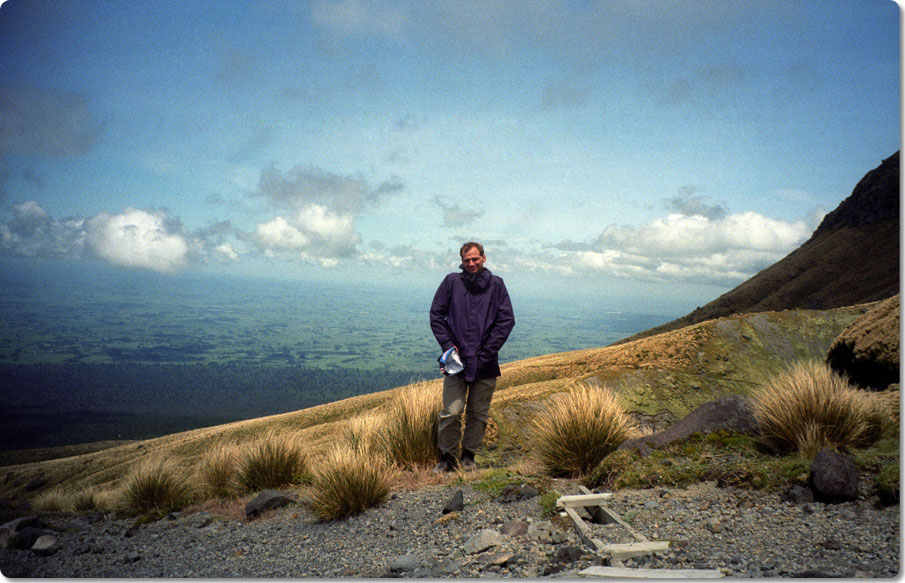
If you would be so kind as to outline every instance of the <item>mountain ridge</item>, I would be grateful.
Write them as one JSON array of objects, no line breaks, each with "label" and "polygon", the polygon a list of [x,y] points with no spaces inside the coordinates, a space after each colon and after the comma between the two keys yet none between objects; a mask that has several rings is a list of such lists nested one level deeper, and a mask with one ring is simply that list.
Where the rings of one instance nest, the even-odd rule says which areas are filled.
[{"label": "mountain ridge", "polygon": [[882,300],[899,293],[900,285],[900,152],[897,151],[861,179],[847,198],[835,209],[826,215],[810,238],[790,254],[714,300],[677,319],[620,340],[616,344],[627,342],[705,321],[735,314],[792,309],[830,309]]}]

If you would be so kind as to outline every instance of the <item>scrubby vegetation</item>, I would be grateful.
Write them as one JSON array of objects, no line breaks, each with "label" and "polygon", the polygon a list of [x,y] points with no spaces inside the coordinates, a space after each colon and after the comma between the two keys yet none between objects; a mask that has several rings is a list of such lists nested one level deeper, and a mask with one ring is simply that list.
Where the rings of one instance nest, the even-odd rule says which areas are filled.
[{"label": "scrubby vegetation", "polygon": [[586,487],[616,490],[625,488],[674,487],[685,487],[701,481],[714,481],[723,486],[741,486],[774,489],[807,484],[810,460],[798,455],[776,456],[762,451],[757,440],[750,437],[721,431],[703,436],[697,434],[654,451],[644,457],[632,450],[619,450],[606,457],[584,480]]},{"label": "scrubby vegetation", "polygon": [[319,462],[312,482],[312,509],[317,516],[323,520],[335,520],[359,513],[380,502],[386,497],[390,490],[393,471],[386,459],[380,455],[373,455],[366,450],[340,446],[329,451]]},{"label": "scrubby vegetation", "polygon": [[239,460],[237,473],[239,483],[244,491],[256,491],[271,488],[280,488],[303,480],[307,467],[307,459],[302,442],[295,435],[273,431],[246,445]]},{"label": "scrubby vegetation", "polygon": [[[488,496],[497,497],[507,485],[529,483],[541,490],[545,509],[556,501],[556,477],[579,477],[591,488],[683,487],[707,479],[722,485],[774,489],[806,484],[810,463],[797,439],[770,438],[771,454],[753,437],[726,433],[692,436],[643,456],[614,449],[637,431],[625,410],[661,427],[675,422],[702,403],[727,394],[755,395],[759,388],[785,383],[790,370],[769,380],[784,364],[817,358],[858,310],[737,316],[671,334],[612,347],[557,354],[506,365],[494,398],[485,444],[478,453],[479,471],[437,476],[428,472],[437,456],[437,422],[442,400],[439,379],[283,414],[166,436],[138,443],[111,444],[110,449],[70,452],[70,456],[7,467],[0,483],[0,495],[30,500],[36,510],[128,512],[155,515],[192,503],[219,504],[234,509],[265,488],[291,489],[313,502],[321,519],[336,521],[380,502],[391,488],[462,480]],[[897,500],[899,448],[897,428],[885,420],[886,413],[898,415],[898,390],[883,392],[884,408],[873,405],[874,394],[848,388],[840,393],[857,395],[841,399],[850,411],[861,411],[866,427],[843,440],[831,432],[815,433],[842,424],[837,417],[800,413],[789,421],[810,428],[800,443],[825,443],[852,454],[882,500]],[[40,478],[48,483],[36,493],[24,487]],[[788,393],[776,401],[792,411]],[[822,404],[815,410],[837,410]],[[803,403],[823,403],[815,397]]]},{"label": "scrubby vegetation", "polygon": [[191,501],[191,486],[185,476],[185,472],[172,460],[157,459],[143,462],[130,474],[125,483],[123,490],[124,501],[126,508],[136,513],[166,512],[180,507]]},{"label": "scrubby vegetation", "polygon": [[438,448],[437,441],[439,412],[441,408],[441,395],[438,382],[422,382],[402,388],[388,406],[385,423],[383,427],[385,443],[388,454],[393,462],[405,468],[430,464],[436,461]]},{"label": "scrubby vegetation", "polygon": [[620,404],[616,396],[606,388],[597,388],[581,384],[573,387],[567,392],[555,395],[549,399],[543,411],[537,416],[532,425],[535,450],[542,463],[552,475],[576,477],[585,475],[625,440],[637,433],[637,426]]},{"label": "scrubby vegetation", "polygon": [[813,458],[822,447],[829,447],[841,451],[848,451],[871,444],[879,438],[889,421],[889,416],[869,393],[854,387],[843,377],[835,373],[825,364],[812,361],[793,365],[774,377],[752,395],[753,409],[768,445],[778,452],[797,451],[805,457]]},{"label": "scrubby vegetation", "polygon": [[236,445],[231,443],[217,446],[210,450],[202,458],[198,468],[198,477],[202,491],[206,496],[223,497],[229,497],[237,494],[239,486],[237,472],[237,466],[242,450]]}]

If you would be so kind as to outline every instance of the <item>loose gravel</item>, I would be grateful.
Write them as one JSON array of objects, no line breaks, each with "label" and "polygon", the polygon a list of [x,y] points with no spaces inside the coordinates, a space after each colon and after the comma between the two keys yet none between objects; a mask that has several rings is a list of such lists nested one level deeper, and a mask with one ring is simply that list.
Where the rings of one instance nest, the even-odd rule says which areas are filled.
[{"label": "loose gravel", "polygon": [[[202,511],[133,527],[134,520],[66,516],[44,517],[58,538],[60,549],[48,557],[26,550],[0,550],[0,569],[7,577],[176,578],[269,578],[488,577],[495,578],[578,577],[581,570],[602,563],[579,539],[568,517],[544,515],[540,496],[504,504],[468,485],[452,484],[397,491],[382,504],[347,520],[323,523],[302,505],[289,506],[250,521]],[[900,570],[900,507],[877,508],[869,499],[830,506],[815,502],[798,506],[781,500],[777,495],[704,483],[690,488],[617,491],[608,505],[650,540],[671,540],[669,551],[623,561],[626,568],[719,569],[726,577],[896,577]],[[632,542],[621,526],[590,524],[595,536],[605,542]],[[440,510],[459,488],[464,492],[464,509],[445,515]],[[555,485],[561,493],[579,494],[576,483],[564,482]],[[477,545],[477,534],[490,546]]]}]

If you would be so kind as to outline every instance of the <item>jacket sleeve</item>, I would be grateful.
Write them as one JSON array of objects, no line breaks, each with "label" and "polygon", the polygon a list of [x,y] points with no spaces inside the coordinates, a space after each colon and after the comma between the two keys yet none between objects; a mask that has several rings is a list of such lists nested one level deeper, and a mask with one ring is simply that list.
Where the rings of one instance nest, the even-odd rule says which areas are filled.
[{"label": "jacket sleeve", "polygon": [[430,311],[430,323],[431,329],[437,341],[444,352],[455,345],[452,332],[446,318],[449,310],[450,293],[448,278],[442,281],[435,294],[432,303]]},{"label": "jacket sleeve", "polygon": [[495,321],[493,325],[490,329],[487,338],[483,343],[482,350],[494,354],[498,353],[508,338],[515,324],[514,314],[507,288],[502,280],[499,280],[499,295],[497,301],[498,302]]}]

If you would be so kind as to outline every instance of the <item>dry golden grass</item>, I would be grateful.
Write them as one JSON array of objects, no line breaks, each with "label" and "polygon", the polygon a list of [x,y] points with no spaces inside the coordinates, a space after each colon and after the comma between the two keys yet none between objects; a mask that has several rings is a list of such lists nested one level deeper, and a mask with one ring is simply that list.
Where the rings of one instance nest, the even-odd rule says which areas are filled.
[{"label": "dry golden grass", "polygon": [[581,384],[573,387],[568,392],[555,395],[549,399],[545,410],[533,420],[532,426],[534,450],[548,472],[555,476],[580,477],[591,470],[620,444],[637,432],[636,424],[623,408],[614,394],[606,388],[591,387]]},{"label": "dry golden grass", "polygon": [[31,505],[34,510],[45,512],[51,512],[70,511],[73,509],[72,498],[72,493],[57,488],[44,491],[40,493],[32,500]]},{"label": "dry golden grass", "polygon": [[122,492],[124,506],[134,513],[157,512],[166,512],[180,507],[190,502],[193,494],[186,470],[171,460],[160,458],[145,461],[132,471],[126,480]]},{"label": "dry golden grass", "polygon": [[238,459],[237,472],[238,483],[244,491],[250,492],[271,488],[278,488],[290,485],[299,480],[301,475],[307,471],[307,456],[304,450],[304,442],[296,435],[283,431],[272,430],[265,435],[245,445]]},{"label": "dry golden grass", "polygon": [[388,406],[384,424],[382,429],[385,440],[387,454],[391,461],[405,468],[421,465],[433,464],[437,458],[437,441],[439,412],[442,406],[441,399],[441,383],[437,381],[417,383],[399,390],[392,401]]},{"label": "dry golden grass", "polygon": [[321,520],[336,520],[360,513],[383,500],[389,494],[394,472],[384,456],[374,456],[364,449],[339,446],[332,449],[320,459],[312,483],[312,498],[311,509]]},{"label": "dry golden grass", "polygon": [[[399,464],[407,468],[393,484],[434,483],[434,476],[423,467],[434,463],[436,430],[434,425],[440,405],[441,383],[439,379],[287,413],[183,432],[95,451],[91,448],[66,451],[79,454],[4,467],[8,479],[0,480],[0,498],[33,499],[35,494],[24,489],[28,482],[40,476],[48,481],[47,489],[59,488],[71,492],[97,487],[100,508],[115,509],[125,483],[136,467],[149,458],[166,458],[184,468],[198,468],[212,451],[232,443],[246,444],[269,431],[292,434],[305,443],[305,453],[312,459],[327,452],[341,440],[372,439],[383,448],[381,436],[388,435],[387,429],[378,427],[382,416],[388,428],[396,416],[397,435],[409,435],[412,452],[404,457],[423,461]],[[691,398],[709,399],[710,394],[752,390],[751,378],[735,378],[725,381],[722,370],[710,376],[700,374],[699,354],[730,354],[718,341],[728,322],[737,338],[746,317],[739,316],[618,345],[544,356],[503,365],[490,413],[499,433],[490,425],[486,439],[489,444],[496,438],[508,464],[519,464],[529,453],[528,419],[542,410],[548,397],[592,376],[618,390],[628,406],[640,411],[640,399],[634,387],[650,384],[657,391],[641,395],[655,407],[664,407],[681,416],[702,402]],[[809,320],[800,325],[793,311],[769,317],[788,320],[792,343],[809,329],[842,330],[860,310],[852,309],[808,315]],[[661,380],[669,372],[704,381],[706,390],[684,392]],[[394,415],[397,408],[408,392],[427,398],[426,403],[410,405],[418,414]],[[683,401],[674,405],[669,401],[677,393]],[[425,446],[426,440],[415,436],[430,436],[431,444]],[[773,344],[780,345],[785,338],[776,337]],[[752,346],[760,339],[755,335]]]},{"label": "dry golden grass", "polygon": [[752,395],[753,410],[768,444],[778,451],[796,450],[812,459],[823,446],[843,451],[870,444],[878,438],[889,421],[889,416],[871,394],[853,387],[845,378],[835,373],[825,364],[819,362],[795,363],[777,375]]},{"label": "dry golden grass", "polygon": [[341,424],[338,430],[340,443],[351,449],[360,451],[385,454],[387,450],[386,439],[383,430],[387,422],[386,416],[383,412],[369,411],[351,418]]},{"label": "dry golden grass", "polygon": [[198,466],[198,477],[199,487],[203,495],[209,497],[229,497],[237,495],[239,486],[237,473],[238,465],[242,451],[237,444],[226,443],[212,448],[201,460]]}]

